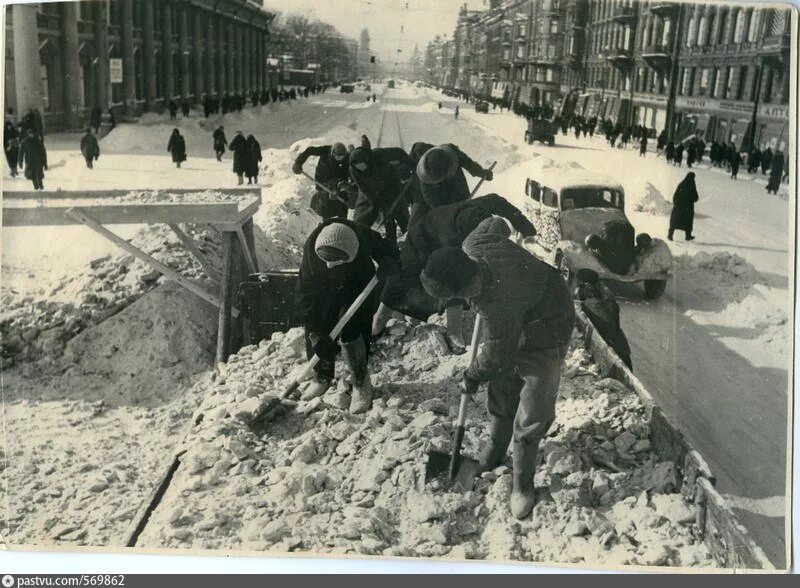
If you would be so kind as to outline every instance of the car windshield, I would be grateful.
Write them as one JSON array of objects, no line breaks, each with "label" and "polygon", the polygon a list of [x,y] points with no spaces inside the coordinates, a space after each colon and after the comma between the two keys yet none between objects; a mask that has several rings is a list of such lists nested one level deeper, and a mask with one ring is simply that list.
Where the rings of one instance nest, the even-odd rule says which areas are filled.
[{"label": "car windshield", "polygon": [[622,209],[624,205],[623,196],[620,191],[604,188],[584,187],[586,188],[574,188],[564,189],[562,193],[562,209],[589,208],[615,208]]}]

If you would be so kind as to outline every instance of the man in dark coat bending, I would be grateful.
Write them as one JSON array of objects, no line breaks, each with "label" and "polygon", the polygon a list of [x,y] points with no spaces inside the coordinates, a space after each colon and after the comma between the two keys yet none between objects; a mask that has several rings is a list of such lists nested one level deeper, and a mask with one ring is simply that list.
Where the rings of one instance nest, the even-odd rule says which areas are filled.
[{"label": "man in dark coat bending", "polygon": [[527,517],[535,506],[534,475],[539,443],[553,423],[562,367],[574,325],[574,308],[572,298],[559,272],[508,239],[509,231],[506,224],[487,218],[468,237],[461,248],[450,247],[439,249],[430,256],[420,278],[427,292],[434,297],[443,299],[462,298],[478,311],[484,322],[482,351],[463,374],[462,392],[474,395],[482,382],[488,382],[488,409],[490,416],[490,443],[480,455],[481,466],[486,469],[497,467],[505,460],[509,442],[513,441],[513,491],[511,497],[511,512],[518,520]]},{"label": "man in dark coat bending", "polygon": [[[373,336],[382,333],[394,310],[421,321],[427,320],[431,315],[442,311],[443,303],[427,295],[419,279],[419,275],[431,254],[442,247],[459,247],[470,234],[482,221],[495,215],[508,220],[523,237],[533,237],[536,233],[534,226],[521,211],[497,194],[491,194],[432,209],[416,224],[410,228],[401,252],[402,271],[388,279],[381,296],[381,305],[373,321]],[[466,349],[463,328],[463,300],[458,300],[445,301],[444,309],[447,321],[447,343],[454,354],[462,354]]]},{"label": "man in dark coat bending", "polygon": [[[314,176],[317,183],[329,188],[334,194],[340,195],[342,191],[339,186],[345,184],[350,180],[348,151],[344,144],[338,142],[331,145],[309,146],[297,156],[292,169],[293,173],[298,175],[302,173],[303,166],[309,157],[316,156],[318,160]],[[346,218],[348,207],[346,202],[340,197],[334,197],[317,186],[317,188],[311,199],[311,209],[324,219],[335,217]]]},{"label": "man in dark coat bending", "polygon": [[[315,367],[314,380],[302,395],[305,400],[320,396],[329,388],[334,375],[334,363],[339,347],[329,336],[331,330],[376,274],[382,280],[398,268],[396,249],[375,231],[344,219],[330,219],[321,223],[310,235],[305,243],[295,298],[295,316],[305,329],[306,350],[309,358],[315,353],[321,360]],[[370,295],[343,329],[341,339],[346,359],[353,375],[353,388],[350,407],[351,413],[362,413],[370,408],[372,396],[370,379],[367,367],[368,352],[371,339],[371,321],[379,301],[379,286]]]},{"label": "man in dark coat bending", "polygon": [[629,344],[620,324],[620,308],[612,291],[600,281],[597,273],[593,270],[584,268],[576,272],[576,281],[578,285],[575,294],[575,298],[580,301],[581,309],[594,326],[597,332],[610,346],[628,368],[632,370],[631,350]]},{"label": "man in dark coat bending", "polygon": [[494,178],[491,170],[485,169],[471,159],[453,144],[446,144],[430,149],[422,155],[417,166],[417,174],[421,183],[421,189],[424,202],[431,208],[455,203],[469,199],[470,191],[463,170],[465,169],[473,176],[490,181]]},{"label": "man in dark coat bending", "polygon": [[393,244],[397,244],[397,226],[399,222],[403,231],[407,226],[408,210],[407,203],[397,201],[402,192],[402,183],[397,167],[385,158],[381,150],[361,147],[354,150],[349,156],[350,174],[359,190],[354,212],[354,222],[370,228],[382,215],[387,239]]}]

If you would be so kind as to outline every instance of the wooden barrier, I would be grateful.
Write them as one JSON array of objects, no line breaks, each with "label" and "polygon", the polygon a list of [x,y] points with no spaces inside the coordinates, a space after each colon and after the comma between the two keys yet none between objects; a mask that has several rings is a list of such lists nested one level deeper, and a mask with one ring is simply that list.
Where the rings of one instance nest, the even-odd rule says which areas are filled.
[{"label": "wooden barrier", "polygon": [[576,307],[577,320],[576,327],[582,335],[587,349],[600,369],[601,375],[620,381],[639,396],[646,410],[650,428],[650,440],[653,448],[663,459],[675,462],[682,494],[690,502],[694,502],[699,508],[697,524],[702,533],[704,542],[721,567],[755,569],[776,569],[756,543],[723,497],[715,488],[716,480],[710,468],[699,452],[695,450],[680,430],[673,424],[641,382],[624,364],[606,342],[600,337],[587,317]]}]

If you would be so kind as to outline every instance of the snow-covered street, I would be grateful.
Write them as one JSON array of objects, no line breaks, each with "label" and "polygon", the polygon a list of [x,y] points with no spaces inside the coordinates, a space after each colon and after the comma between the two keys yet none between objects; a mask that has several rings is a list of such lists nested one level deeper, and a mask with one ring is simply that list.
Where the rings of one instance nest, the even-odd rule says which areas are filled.
[{"label": "snow-covered street", "polygon": [[[717,489],[729,497],[748,528],[776,565],[783,564],[789,366],[791,362],[791,226],[795,204],[785,195],[768,195],[760,178],[734,180],[705,166],[695,167],[699,194],[695,242],[669,242],[675,261],[666,295],[656,302],[646,300],[640,286],[618,287],[623,327],[632,347],[634,371],[710,464],[718,479]],[[523,205],[525,180],[542,167],[584,168],[615,177],[626,190],[626,212],[637,231],[666,239],[672,193],[688,169],[669,166],[652,151],[641,159],[635,149],[611,149],[602,139],[557,135],[555,147],[523,142],[524,120],[509,113],[478,114],[462,101],[459,121],[452,116],[453,101],[436,92],[406,85],[392,91],[377,86],[378,102],[365,102],[365,94],[326,94],[205,119],[195,111],[189,119],[146,116],[136,125],[120,125],[100,141],[101,158],[89,171],[78,150],[79,134],[46,137],[50,167],[43,182],[47,190],[212,189],[237,187],[229,153],[218,163],[212,151],[211,132],[223,123],[229,140],[238,129],[255,135],[264,150],[261,181],[263,204],[256,218],[258,252],[262,270],[291,267],[316,219],[297,194],[312,193],[311,182],[288,171],[293,158],[313,138],[356,144],[363,133],[378,147],[399,146],[408,151],[414,142],[454,143],[484,167],[497,160],[494,181],[483,185],[481,193],[495,192]],[[406,404],[383,401],[369,418],[384,424],[377,435],[365,434],[361,424],[326,411],[314,422],[322,429],[281,444],[235,430],[236,443],[255,443],[255,453],[274,452],[267,465],[281,473],[263,477],[253,471],[251,451],[243,452],[234,472],[234,494],[247,500],[212,517],[212,505],[233,495],[212,489],[224,466],[187,472],[158,516],[164,526],[144,534],[145,546],[237,548],[419,555],[531,559],[537,561],[599,561],[611,529],[580,515],[584,502],[567,505],[580,533],[550,549],[524,537],[536,529],[504,529],[511,524],[472,495],[459,507],[463,513],[443,518],[441,503],[402,507],[393,502],[419,500],[404,487],[412,474],[406,458],[371,460],[351,472],[348,457],[361,447],[374,456],[401,427],[426,415],[435,432],[395,438],[409,455],[450,439],[442,427],[456,396],[455,388],[426,410],[414,412],[426,400],[403,372],[416,370],[381,346],[388,363],[376,377],[388,390],[409,392]],[[176,392],[143,404],[126,397],[115,405],[99,403],[101,391],[58,395],[59,387],[78,381],[76,372],[54,375],[47,389],[29,385],[22,371],[5,374],[6,400],[6,420],[20,437],[33,418],[34,400],[52,402],[68,422],[89,423],[100,438],[117,426],[143,438],[137,459],[114,454],[121,466],[97,463],[87,470],[71,455],[61,485],[70,487],[69,476],[85,477],[96,490],[54,495],[34,483],[23,492],[39,492],[27,518],[4,513],[3,527],[16,525],[17,540],[38,543],[66,537],[98,546],[118,538],[133,515],[120,499],[106,505],[97,517],[111,522],[97,534],[81,535],[79,522],[54,522],[43,507],[56,500],[74,516],[106,489],[136,479],[127,501],[137,506],[153,479],[157,452],[165,453],[192,427],[182,424],[216,386],[199,367],[211,352],[182,349],[181,360],[196,364],[171,380],[165,374],[157,386],[191,389],[185,406]],[[583,446],[594,399],[619,401],[638,414],[637,400],[597,376],[580,346],[573,346],[572,366],[585,379],[569,380],[557,434],[550,442],[546,485],[556,494],[568,486],[599,485],[596,498],[614,504],[609,524],[622,529],[637,515],[642,488],[658,486],[665,497],[642,508],[665,515],[672,526],[637,535],[641,554],[623,544],[604,554],[616,563],[708,565],[707,554],[692,544],[672,488],[653,469],[662,472],[631,419],[603,421],[601,434],[627,431],[640,450],[615,478],[568,480],[566,461],[591,461],[593,441]],[[106,274],[88,268],[90,262],[118,252],[84,227],[4,228],[2,238],[3,302],[33,303],[56,289],[80,294],[70,277],[92,274],[79,287],[101,292]],[[206,401],[210,425],[194,433],[206,443],[215,423],[251,401],[249,386],[267,386],[290,369],[297,358],[290,352],[266,383],[252,366],[277,350],[269,345],[245,351],[230,365],[230,386]],[[147,286],[121,292],[116,300],[121,310],[151,288],[170,302],[174,315],[155,335],[184,320],[199,334],[215,320],[208,308],[194,316],[155,281]],[[28,475],[56,468],[54,459],[36,465],[38,442],[53,450],[54,419],[35,438],[16,440],[3,451],[25,457]],[[266,539],[259,523],[238,528],[235,517],[252,518],[260,504],[250,485],[268,485],[271,533]],[[424,329],[401,327],[394,334],[417,363],[423,363]],[[336,536],[291,533],[298,512],[316,506],[316,527],[342,531]],[[177,170],[165,149],[171,128],[180,128],[187,141],[188,162]],[[324,511],[319,504],[324,491],[353,504],[343,514]],[[155,255],[177,260],[166,235],[159,234],[146,241]],[[303,447],[317,469],[300,477],[290,467]],[[357,487],[369,477],[395,481],[378,494]],[[178,493],[205,492],[195,510],[181,508]],[[543,507],[542,531],[556,537],[565,532]],[[484,478],[489,503],[506,490],[493,484],[504,472]],[[5,170],[4,191],[31,190],[29,181],[10,178]],[[224,448],[200,443],[192,456],[197,462]],[[681,536],[681,549],[667,553],[661,546],[670,532]],[[438,368],[439,381],[457,372],[458,366],[444,358]],[[168,347],[162,341],[141,369],[157,364]],[[143,239],[140,225],[118,231],[124,238]],[[475,417],[469,442],[476,446],[484,431]],[[368,538],[351,545],[345,533],[351,526]],[[479,539],[468,523],[472,517],[489,527]],[[125,418],[106,412],[109,406],[131,409]],[[299,422],[291,419],[283,432],[299,434]],[[133,285],[145,267],[130,270]],[[97,375],[107,366],[83,367]],[[93,448],[80,445],[74,451],[87,454]],[[291,496],[289,507],[274,504]],[[397,534],[389,527],[404,524]]]}]

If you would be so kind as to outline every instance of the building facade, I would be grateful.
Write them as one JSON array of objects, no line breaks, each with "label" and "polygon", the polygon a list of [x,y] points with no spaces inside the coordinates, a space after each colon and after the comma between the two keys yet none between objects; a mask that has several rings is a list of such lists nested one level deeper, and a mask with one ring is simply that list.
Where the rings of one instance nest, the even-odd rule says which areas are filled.
[{"label": "building facade", "polygon": [[270,23],[275,16],[263,9],[262,0],[82,0],[78,2],[54,2],[7,6],[5,100],[7,106],[21,113],[36,107],[42,112],[49,128],[75,128],[84,119],[86,112],[98,105],[103,111],[110,109],[121,115],[136,115],[144,111],[158,110],[170,99],[199,103],[206,95],[245,94],[274,87],[278,80],[267,64]]},{"label": "building facade", "polygon": [[659,132],[664,129],[677,140],[696,134],[710,141],[733,141],[744,150],[751,144],[779,146],[788,140],[790,72],[791,10],[772,6],[667,1],[597,0],[492,0],[484,11],[461,10],[456,27],[450,65],[443,66],[455,72],[448,88],[468,92],[482,98],[503,98],[531,105],[548,104],[564,115],[596,116],[626,125],[640,124]]}]

